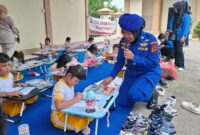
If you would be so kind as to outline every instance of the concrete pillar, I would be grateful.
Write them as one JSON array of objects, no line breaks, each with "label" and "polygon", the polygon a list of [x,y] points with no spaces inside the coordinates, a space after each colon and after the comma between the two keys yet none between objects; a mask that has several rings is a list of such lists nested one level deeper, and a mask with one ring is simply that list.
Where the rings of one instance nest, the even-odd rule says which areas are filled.
[{"label": "concrete pillar", "polygon": [[195,1],[197,2],[196,5],[197,3],[196,7],[197,5],[196,10],[197,10],[196,13],[196,25],[199,21],[200,23],[200,0]]},{"label": "concrete pillar", "polygon": [[124,0],[124,11],[125,13],[129,13],[130,11],[130,0]]},{"label": "concrete pillar", "polygon": [[89,28],[88,23],[89,25],[88,20],[89,16],[88,9],[88,2],[89,4],[88,0],[85,0],[85,32],[86,38],[85,36],[86,40],[85,38],[86,43],[89,37]]},{"label": "concrete pillar", "polygon": [[151,33],[154,34],[159,34],[160,32],[161,23],[162,17],[161,19],[162,15],[161,17],[162,13],[162,5],[163,1],[162,3],[163,0],[153,0],[153,11],[152,16],[153,14],[152,19],[152,26]]},{"label": "concrete pillar", "polygon": [[44,4],[44,9],[45,21],[46,33],[46,37],[49,37],[50,38],[52,43],[53,43],[53,39],[52,28],[51,18],[50,5],[50,0],[43,0]]},{"label": "concrete pillar", "polygon": [[116,35],[117,37],[121,37],[121,29],[119,25],[118,26],[119,18],[122,14],[121,12],[117,12],[111,15],[113,16],[111,17],[115,18],[117,24],[117,28]]}]

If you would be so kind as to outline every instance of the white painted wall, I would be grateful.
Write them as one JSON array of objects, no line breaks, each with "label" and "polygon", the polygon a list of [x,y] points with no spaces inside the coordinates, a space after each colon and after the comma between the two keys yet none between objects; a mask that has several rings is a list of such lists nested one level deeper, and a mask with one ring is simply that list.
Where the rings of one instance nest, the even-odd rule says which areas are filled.
[{"label": "white painted wall", "polygon": [[142,2],[143,4],[142,0],[130,0],[130,13],[134,13],[140,15],[142,15],[142,4],[143,6]]},{"label": "white painted wall", "polygon": [[152,27],[152,20],[153,6],[153,0],[143,0],[142,7],[143,5],[142,12],[142,16],[145,20],[146,24],[145,22],[145,29],[143,30],[148,31],[150,31]]},{"label": "white painted wall", "polygon": [[20,44],[16,44],[14,48],[20,50],[24,49],[37,48],[39,47],[39,42],[43,41],[43,40],[45,36],[45,28],[44,15],[42,11],[41,11],[43,8],[43,0],[0,0],[0,3],[4,5],[8,8],[8,13],[14,20],[15,24],[18,28],[20,32],[21,40]]},{"label": "white painted wall", "polygon": [[74,1],[66,0],[52,0],[50,1],[51,9],[51,14],[52,26],[53,38],[54,44],[60,44],[64,43],[65,39],[67,36],[71,37],[71,42],[85,41],[86,36],[85,27],[85,7],[84,0],[72,0]]}]

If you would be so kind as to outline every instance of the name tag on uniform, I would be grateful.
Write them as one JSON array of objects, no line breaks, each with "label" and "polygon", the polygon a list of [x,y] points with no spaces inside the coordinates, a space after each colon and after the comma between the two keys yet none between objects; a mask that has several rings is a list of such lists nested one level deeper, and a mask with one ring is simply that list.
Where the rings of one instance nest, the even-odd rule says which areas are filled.
[{"label": "name tag on uniform", "polygon": [[147,51],[149,49],[146,47],[138,47],[138,50],[143,51]]}]

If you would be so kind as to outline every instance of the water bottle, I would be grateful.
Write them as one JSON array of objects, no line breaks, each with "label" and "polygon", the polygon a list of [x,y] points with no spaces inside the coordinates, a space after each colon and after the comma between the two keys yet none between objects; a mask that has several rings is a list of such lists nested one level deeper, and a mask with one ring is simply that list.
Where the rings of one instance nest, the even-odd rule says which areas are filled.
[{"label": "water bottle", "polygon": [[47,69],[45,77],[45,81],[47,81],[49,83],[53,83],[53,75],[51,69],[49,69],[51,68]]},{"label": "water bottle", "polygon": [[49,52],[48,56],[48,60],[49,62],[52,61],[52,56]]},{"label": "water bottle", "polygon": [[22,124],[18,126],[18,131],[19,135],[30,135],[29,126],[28,124]]}]

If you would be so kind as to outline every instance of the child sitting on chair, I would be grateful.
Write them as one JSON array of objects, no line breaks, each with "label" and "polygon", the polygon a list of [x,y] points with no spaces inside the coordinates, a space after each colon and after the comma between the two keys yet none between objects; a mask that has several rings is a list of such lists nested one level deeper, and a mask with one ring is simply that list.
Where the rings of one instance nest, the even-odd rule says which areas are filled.
[{"label": "child sitting on chair", "polygon": [[[23,95],[21,92],[17,91],[9,91],[13,89],[13,87],[23,87],[27,85],[24,83],[14,84],[13,80],[13,76],[10,72],[12,67],[10,66],[12,65],[9,56],[3,53],[0,53],[0,97],[15,96],[19,97]],[[10,100],[3,100],[3,103],[1,100],[0,102],[2,102],[2,110],[11,117],[18,115],[20,112],[21,107],[22,103],[18,101]],[[36,96],[26,101],[26,103],[32,103],[37,100],[38,96],[37,98]]]},{"label": "child sitting on chair", "polygon": [[161,43],[160,44],[161,55],[166,57],[166,60],[169,60],[174,58],[174,50],[172,41],[168,40],[166,36],[162,33],[158,36],[158,40],[159,39]]},{"label": "child sitting on chair", "polygon": [[[65,118],[66,114],[62,112],[61,111],[61,110],[69,107],[78,102],[83,98],[83,94],[79,92],[75,94],[74,91],[74,86],[81,80],[85,79],[86,75],[86,72],[82,66],[80,65],[73,64],[73,62],[71,62],[67,64],[67,69],[66,73],[64,77],[58,81],[54,87],[52,101],[52,106],[51,121],[56,128],[63,129],[64,127]],[[83,117],[84,116],[79,116],[68,114],[67,127],[68,130],[72,130],[76,132],[82,131],[85,134],[89,134],[90,130],[88,127],[89,122],[93,121],[92,120],[91,118]]]},{"label": "child sitting on chair", "polygon": [[91,59],[95,59],[96,58],[98,53],[98,49],[96,45],[94,44],[90,45],[90,46],[87,50],[87,51],[85,55],[85,60]]}]

